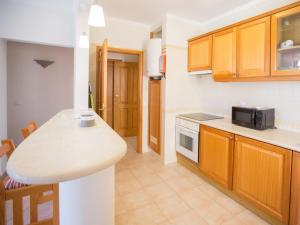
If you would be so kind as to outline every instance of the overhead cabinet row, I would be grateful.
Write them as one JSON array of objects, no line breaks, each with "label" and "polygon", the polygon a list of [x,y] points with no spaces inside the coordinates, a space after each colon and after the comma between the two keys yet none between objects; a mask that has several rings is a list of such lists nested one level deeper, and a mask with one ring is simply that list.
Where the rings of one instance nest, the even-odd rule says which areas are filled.
[{"label": "overhead cabinet row", "polygon": [[300,5],[274,14],[244,23],[239,24],[220,31],[211,33],[189,41],[188,54],[188,72],[206,70],[212,70],[213,78],[217,81],[252,81],[256,80],[260,81],[269,80],[300,80]]}]

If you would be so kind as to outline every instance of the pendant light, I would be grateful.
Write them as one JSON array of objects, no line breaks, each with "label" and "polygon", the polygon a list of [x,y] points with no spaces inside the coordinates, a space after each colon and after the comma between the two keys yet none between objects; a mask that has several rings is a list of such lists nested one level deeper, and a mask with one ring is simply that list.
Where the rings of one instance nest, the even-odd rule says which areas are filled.
[{"label": "pendant light", "polygon": [[89,47],[89,39],[85,32],[82,32],[84,33],[80,36],[79,41],[79,48],[83,48],[88,49]]},{"label": "pendant light", "polygon": [[97,1],[95,1],[95,3],[91,6],[90,11],[88,23],[88,25],[96,27],[105,27],[105,21],[104,16],[103,9],[98,3],[97,5]]}]

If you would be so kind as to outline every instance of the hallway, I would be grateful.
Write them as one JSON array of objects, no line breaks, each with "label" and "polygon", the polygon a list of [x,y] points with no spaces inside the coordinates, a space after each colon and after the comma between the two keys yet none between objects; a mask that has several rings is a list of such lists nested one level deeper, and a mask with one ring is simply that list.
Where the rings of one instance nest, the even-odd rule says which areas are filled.
[{"label": "hallway", "polygon": [[209,184],[185,168],[177,164],[165,166],[161,164],[156,154],[151,152],[144,154],[137,154],[135,151],[135,139],[131,138],[125,138],[128,145],[128,151],[126,155],[116,166],[116,225],[217,225],[221,224],[228,225],[266,225],[267,223],[239,204],[232,200]]}]

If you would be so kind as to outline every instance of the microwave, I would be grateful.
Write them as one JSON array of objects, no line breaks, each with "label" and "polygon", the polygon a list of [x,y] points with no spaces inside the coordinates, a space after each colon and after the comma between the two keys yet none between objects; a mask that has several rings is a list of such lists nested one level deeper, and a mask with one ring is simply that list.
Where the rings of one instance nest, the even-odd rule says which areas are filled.
[{"label": "microwave", "polygon": [[241,126],[258,130],[265,130],[270,128],[274,128],[275,124],[275,109],[273,108],[256,108],[236,107],[232,107],[232,123]]}]

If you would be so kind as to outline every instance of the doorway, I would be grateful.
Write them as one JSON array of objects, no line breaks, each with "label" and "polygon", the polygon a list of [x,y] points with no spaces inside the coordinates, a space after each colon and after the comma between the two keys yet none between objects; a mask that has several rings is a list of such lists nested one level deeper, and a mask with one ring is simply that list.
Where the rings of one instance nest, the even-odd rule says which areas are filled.
[{"label": "doorway", "polygon": [[[107,89],[108,93],[107,118],[107,122],[120,136],[125,137],[132,137],[137,136],[138,110],[138,57],[136,57],[136,62],[127,60],[126,55],[122,54],[111,54],[108,52],[108,73],[107,79],[108,87]],[[116,59],[118,57],[124,60]]]},{"label": "doorway", "polygon": [[142,96],[143,74],[143,51],[115,48],[108,47],[107,40],[105,40],[102,46],[97,46],[96,51],[96,96],[96,112],[122,137],[135,142],[136,150],[138,153],[142,152]]}]

